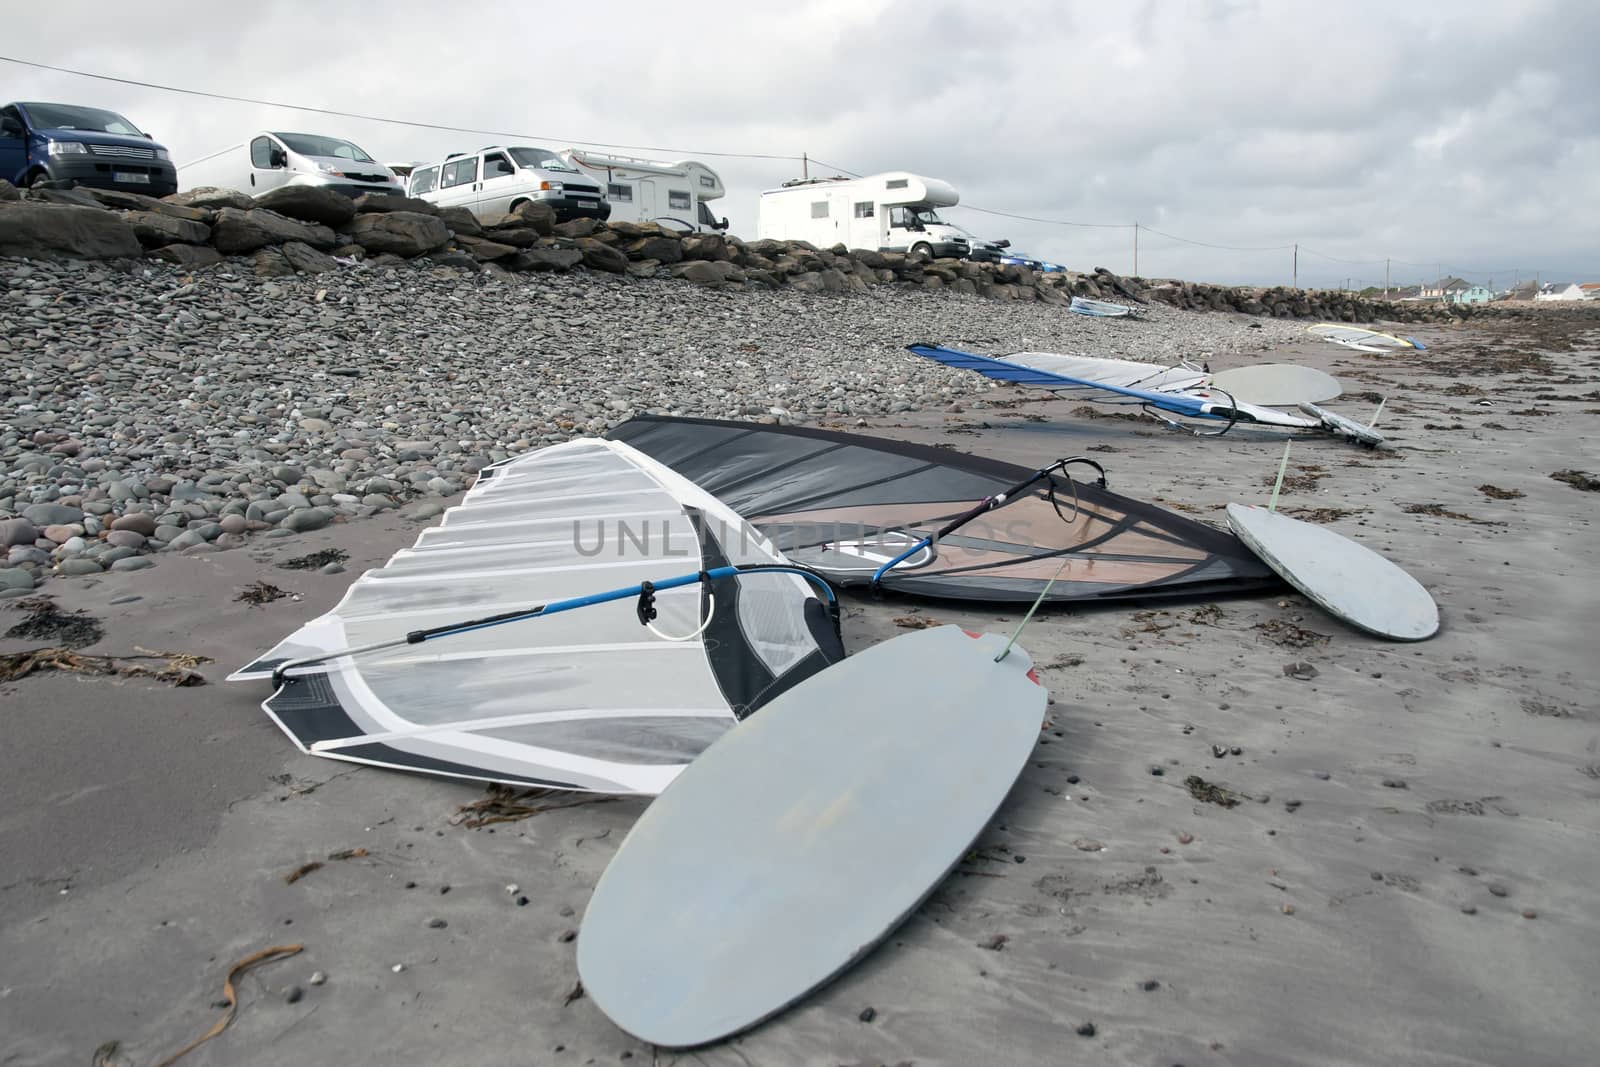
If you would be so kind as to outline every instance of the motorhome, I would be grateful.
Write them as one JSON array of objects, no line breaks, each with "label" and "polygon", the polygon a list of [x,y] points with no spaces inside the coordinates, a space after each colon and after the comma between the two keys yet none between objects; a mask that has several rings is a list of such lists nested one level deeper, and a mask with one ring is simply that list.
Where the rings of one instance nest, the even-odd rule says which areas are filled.
[{"label": "motorhome", "polygon": [[341,138],[317,134],[262,131],[246,141],[179,167],[178,174],[180,190],[210,187],[238,190],[255,197],[284,186],[316,186],[353,197],[367,193],[402,194],[404,185],[394,173],[354,143]]},{"label": "motorhome", "polygon": [[727,217],[717,220],[708,203],[724,196],[726,191],[720,176],[706,164],[691,160],[662,162],[630,157],[605,155],[575,148],[569,148],[561,152],[562,158],[590,177],[605,184],[607,198],[612,206],[611,221],[655,222],[673,229],[692,232],[727,230]]},{"label": "motorhome", "polygon": [[176,177],[167,149],[119,114],[99,108],[39,102],[16,102],[0,107],[0,177],[22,188],[50,181],[70,181],[89,187],[136,192],[157,197],[176,191]]},{"label": "motorhome", "polygon": [[441,162],[415,168],[409,178],[409,194],[442,207],[461,206],[481,217],[513,211],[524,202],[547,202],[559,222],[581,217],[608,219],[613,209],[601,187],[549,148],[492,146],[470,153],[454,153]]},{"label": "motorhome", "polygon": [[797,179],[760,195],[758,235],[762,239],[804,240],[823,248],[839,244],[852,248],[918,253],[941,257],[967,257],[972,249],[967,234],[938,217],[937,208],[954,206],[960,201],[956,189],[947,182],[896,170],[856,179],[833,178]]}]

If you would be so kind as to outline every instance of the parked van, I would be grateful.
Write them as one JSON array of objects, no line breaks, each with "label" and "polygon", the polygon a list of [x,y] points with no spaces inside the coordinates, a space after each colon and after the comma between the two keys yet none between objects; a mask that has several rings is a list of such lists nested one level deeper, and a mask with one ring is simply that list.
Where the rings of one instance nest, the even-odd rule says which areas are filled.
[{"label": "parked van", "polygon": [[725,195],[725,188],[719,175],[707,165],[696,161],[661,162],[629,157],[604,155],[569,147],[560,153],[561,157],[586,175],[605,184],[607,198],[612,206],[611,221],[653,222],[684,232],[725,231],[729,224],[725,217],[719,221],[707,204]]},{"label": "parked van", "polygon": [[494,146],[471,154],[455,153],[441,163],[417,167],[410,176],[409,194],[443,207],[461,206],[481,217],[511,211],[526,201],[548,202],[560,222],[580,217],[607,219],[613,210],[600,186],[556,153],[543,148]]},{"label": "parked van", "polygon": [[0,107],[0,177],[22,188],[45,181],[70,179],[83,186],[128,191],[158,197],[176,192],[176,175],[167,150],[120,115],[100,108],[36,102],[17,102]]},{"label": "parked van", "polygon": [[351,141],[315,133],[261,132],[246,141],[182,166],[178,174],[183,190],[210,187],[238,190],[256,197],[278,187],[301,185],[321,187],[353,197],[367,193],[402,194],[404,185],[396,175]]},{"label": "parked van", "polygon": [[965,257],[972,251],[966,232],[943,222],[935,209],[958,204],[959,193],[946,182],[897,170],[856,179],[828,178],[794,180],[761,194],[758,235],[762,239],[805,240],[824,248],[840,243],[852,248],[921,253],[941,257]]}]

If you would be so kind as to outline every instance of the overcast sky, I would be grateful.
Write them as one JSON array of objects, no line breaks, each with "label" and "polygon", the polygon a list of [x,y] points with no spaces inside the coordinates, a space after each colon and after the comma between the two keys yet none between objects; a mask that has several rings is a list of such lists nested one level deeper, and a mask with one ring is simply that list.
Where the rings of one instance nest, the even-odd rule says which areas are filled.
[{"label": "overcast sky", "polygon": [[[1299,246],[1302,285],[1383,284],[1385,256],[1397,285],[1448,272],[1504,287],[1518,271],[1556,280],[1600,280],[1600,4],[1591,0],[1458,0],[1450,4],[1300,0],[1168,0],[1090,4],[1042,0],[958,3],[938,0],[750,0],[739,4],[615,0],[593,4],[517,2],[355,4],[285,0],[251,6],[169,0],[113,5],[102,0],[53,0],[8,11],[0,54],[89,72],[286,103],[527,135],[521,143],[609,142],[648,147],[655,158],[701,157],[724,176],[733,233],[754,236],[759,192],[800,174],[800,161],[709,157],[710,151],[813,157],[812,173],[905,169],[949,180],[962,194],[949,219],[1075,269],[1134,270],[1132,223],[1195,241],[1234,246]],[[332,134],[355,140],[380,160],[422,160],[505,140],[204,99],[0,63],[0,99],[39,99],[107,106],[154,133],[181,164],[268,128]],[[1139,231],[1139,273],[1223,282],[1289,283],[1293,251],[1210,249]],[[982,215],[972,208],[1125,228],[1084,228]]]}]

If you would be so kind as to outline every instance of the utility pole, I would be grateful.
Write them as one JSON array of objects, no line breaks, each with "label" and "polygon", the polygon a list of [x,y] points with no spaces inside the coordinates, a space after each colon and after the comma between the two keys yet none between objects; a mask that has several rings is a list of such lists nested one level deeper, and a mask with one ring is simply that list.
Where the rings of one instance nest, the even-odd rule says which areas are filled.
[{"label": "utility pole", "polygon": [[802,155],[803,171],[803,178],[809,179],[809,173],[808,154],[804,151]]},{"label": "utility pole", "polygon": [[1138,240],[1139,224],[1136,220],[1133,226],[1134,231],[1133,240],[1133,276],[1139,277],[1138,260]]},{"label": "utility pole", "polygon": [[1390,259],[1386,257],[1384,296],[1386,300],[1389,298],[1390,280]]},{"label": "utility pole", "polygon": [[1298,243],[1294,243],[1292,275],[1293,280],[1292,287],[1298,289]]}]

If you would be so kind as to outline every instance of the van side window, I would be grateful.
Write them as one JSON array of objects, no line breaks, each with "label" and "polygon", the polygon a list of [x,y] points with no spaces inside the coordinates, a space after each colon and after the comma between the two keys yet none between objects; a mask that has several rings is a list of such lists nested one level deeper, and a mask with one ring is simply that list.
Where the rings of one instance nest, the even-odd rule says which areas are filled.
[{"label": "van side window", "polygon": [[904,189],[908,187],[908,179],[891,179],[886,181],[886,189]]},{"label": "van side window", "polygon": [[669,209],[678,210],[690,210],[692,202],[691,194],[687,191],[669,190],[668,195],[668,201]]},{"label": "van side window", "polygon": [[815,219],[825,218],[829,218],[829,205],[828,201],[817,201],[811,203],[811,217]]},{"label": "van side window", "polygon": [[274,144],[268,137],[257,137],[252,141],[250,150],[252,166],[257,169],[273,169],[272,159]]},{"label": "van side window", "polygon": [[908,228],[911,223],[911,214],[908,208],[902,207],[895,207],[890,209],[890,223],[891,227]]},{"label": "van side window", "polygon": [[631,185],[610,182],[607,186],[607,194],[612,201],[629,202],[633,200],[633,190]]},{"label": "van side window", "polygon": [[478,158],[474,156],[445,164],[441,171],[440,188],[448,188],[476,181]]},{"label": "van side window", "polygon": [[875,217],[875,202],[867,201],[869,202],[856,202],[854,205],[854,217],[860,219],[871,219]]},{"label": "van side window", "polygon": [[416,196],[432,191],[437,187],[438,181],[439,167],[429,167],[414,172],[411,179],[410,194]]},{"label": "van side window", "polygon": [[484,157],[483,172],[484,180],[514,174],[515,170],[510,161],[502,154],[496,153]]},{"label": "van side window", "polygon": [[23,135],[24,129],[20,113],[17,108],[8,106],[0,110],[0,128],[3,128],[5,136],[19,137]]}]

